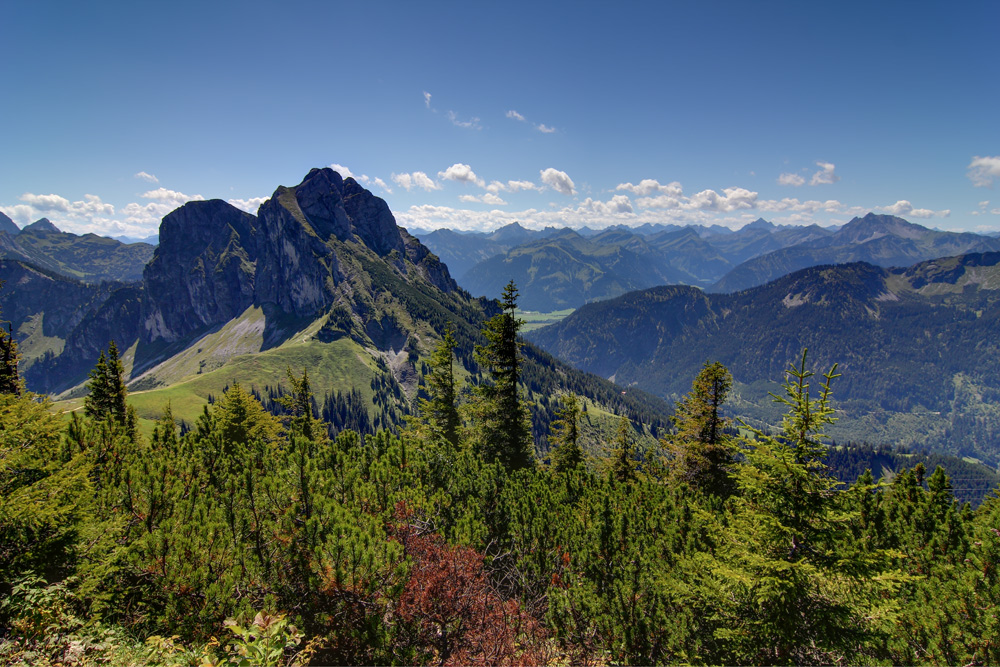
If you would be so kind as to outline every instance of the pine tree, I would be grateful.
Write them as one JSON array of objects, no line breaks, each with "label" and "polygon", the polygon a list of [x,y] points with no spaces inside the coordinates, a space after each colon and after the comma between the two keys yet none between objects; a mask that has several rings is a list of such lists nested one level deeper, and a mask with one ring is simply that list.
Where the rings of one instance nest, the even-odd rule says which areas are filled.
[{"label": "pine tree", "polygon": [[476,347],[476,361],[489,373],[490,379],[476,388],[473,410],[476,446],[487,460],[500,462],[509,470],[530,467],[534,462],[529,413],[518,386],[520,378],[520,343],[518,333],[522,323],[515,315],[518,293],[514,282],[510,281],[503,292],[502,312],[486,322],[483,332],[487,345]]},{"label": "pine tree", "polygon": [[732,385],[732,376],[720,362],[706,363],[694,381],[691,392],[679,401],[672,419],[676,432],[662,442],[673,457],[669,467],[672,478],[721,497],[728,497],[734,488],[729,475],[735,459],[735,451],[723,432],[729,422],[721,417],[719,412]]},{"label": "pine tree", "polygon": [[563,407],[557,412],[556,418],[552,423],[552,433],[549,437],[549,441],[553,447],[552,457],[552,465],[556,472],[563,472],[571,470],[583,462],[584,456],[578,440],[579,436],[578,423],[580,415],[579,403],[575,394],[568,393],[562,396]]}]

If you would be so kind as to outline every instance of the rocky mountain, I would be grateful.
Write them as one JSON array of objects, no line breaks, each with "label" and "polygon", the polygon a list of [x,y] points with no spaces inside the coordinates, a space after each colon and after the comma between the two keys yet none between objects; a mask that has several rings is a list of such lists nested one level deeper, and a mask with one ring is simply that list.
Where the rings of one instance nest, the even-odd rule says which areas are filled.
[{"label": "rocky mountain", "polygon": [[587,305],[559,323],[528,334],[541,347],[579,368],[672,400],[687,392],[691,378],[707,359],[729,366],[738,385],[734,395],[740,414],[772,418],[769,391],[806,347],[814,368],[825,369],[838,362],[843,376],[834,386],[841,419],[833,432],[837,438],[906,444],[981,458],[995,464],[1000,460],[1000,295],[1000,251],[937,259],[906,268],[888,269],[862,263],[808,268],[748,290],[730,294],[709,294],[687,286],[658,287]]},{"label": "rocky mountain", "polygon": [[667,284],[687,284],[707,287],[745,259],[785,247],[824,238],[832,233],[815,225],[807,227],[778,226],[759,219],[737,231],[703,233],[702,228],[658,225],[645,225],[639,229],[617,226],[589,236],[565,229],[519,245],[474,266],[461,277],[460,282],[473,293],[496,296],[511,278],[524,289],[524,308],[545,312],[577,307],[591,301],[610,298],[632,290]]},{"label": "rocky mountain", "polygon": [[550,230],[536,231],[526,229],[515,221],[491,233],[459,232],[447,229],[442,229],[418,234],[421,241],[448,266],[453,275],[460,279],[467,271],[480,262],[503,253],[516,246],[550,235]]},{"label": "rocky mountain", "polygon": [[[286,380],[284,371],[308,369],[315,394],[333,409],[367,415],[362,422],[372,428],[398,423],[418,391],[421,365],[449,324],[455,328],[458,362],[473,376],[479,371],[472,355],[484,320],[499,311],[496,301],[474,298],[457,285],[440,259],[398,225],[384,201],[330,169],[314,169],[295,187],[280,186],[254,217],[219,200],[191,202],[164,217],[154,255],[137,285],[90,286],[21,264],[19,268],[58,283],[67,312],[55,317],[35,297],[35,286],[19,283],[12,301],[0,303],[5,310],[14,306],[20,320],[49,323],[50,353],[35,355],[25,375],[31,390],[77,396],[99,353],[112,338],[118,344],[140,416],[154,419],[169,399],[177,417],[193,420],[207,400],[235,381],[270,391]],[[650,423],[665,425],[666,403],[637,392],[624,397],[610,382],[576,371],[530,345],[526,348],[525,377],[531,391],[554,396],[560,386],[614,409],[626,409]],[[536,430],[543,435],[557,404],[548,402],[535,407]]]},{"label": "rocky mountain", "polygon": [[731,292],[759,285],[800,269],[818,265],[862,261],[884,267],[903,266],[939,257],[1000,250],[1000,241],[979,234],[946,232],[932,230],[897,217],[870,213],[862,218],[855,218],[835,233],[819,236],[764,253],[758,253],[733,269],[711,287],[710,291]]},{"label": "rocky mountain", "polygon": [[61,231],[45,217],[20,230],[15,236],[11,234],[0,224],[0,258],[25,261],[37,267],[86,282],[115,281],[136,281],[141,279],[143,268],[153,255],[153,246],[145,243],[124,244],[116,240],[92,234],[78,235]]},{"label": "rocky mountain", "polygon": [[147,343],[158,339],[173,343],[198,330],[226,322],[239,315],[253,303],[257,253],[257,218],[220,200],[190,202],[164,217],[160,226],[160,242],[143,273],[143,338]]},{"label": "rocky mountain", "polygon": [[20,232],[20,228],[14,223],[12,219],[7,216],[2,212],[0,212],[0,232],[6,232],[11,237],[17,236]]},{"label": "rocky mountain", "polygon": [[103,282],[99,284],[87,284],[18,260],[0,260],[0,311],[5,319],[10,322],[11,330],[18,341],[23,358],[20,368],[22,372],[29,371],[36,360],[62,354],[66,344],[65,336],[79,327],[88,314],[99,309],[114,292],[125,286],[120,283]]}]

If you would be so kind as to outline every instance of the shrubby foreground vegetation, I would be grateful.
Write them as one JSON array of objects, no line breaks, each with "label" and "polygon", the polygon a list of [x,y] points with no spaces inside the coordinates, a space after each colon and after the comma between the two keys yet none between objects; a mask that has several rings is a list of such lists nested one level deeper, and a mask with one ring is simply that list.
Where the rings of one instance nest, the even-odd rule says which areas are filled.
[{"label": "shrubby foreground vegetation", "polygon": [[16,373],[16,348],[8,337],[0,398],[0,662],[7,664],[609,664],[704,663],[751,664],[994,664],[1000,661],[1000,500],[991,497],[976,510],[957,504],[943,469],[929,473],[921,463],[880,484],[867,472],[843,489],[825,465],[824,427],[832,422],[836,368],[819,378],[809,372],[805,355],[787,371],[780,401],[788,411],[774,431],[740,439],[719,413],[732,379],[721,364],[706,364],[677,408],[674,426],[659,450],[638,451],[631,422],[623,417],[606,461],[590,461],[578,443],[579,404],[567,393],[551,430],[551,457],[542,463],[533,456],[530,419],[521,393],[515,289],[510,284],[501,314],[488,321],[476,360],[491,378],[457,406],[451,335],[445,334],[432,360],[419,413],[396,435],[383,431],[367,438],[347,430],[331,438],[311,406],[308,374],[290,375],[285,418],[274,417],[245,388],[233,384],[182,437],[168,408],[150,438],[141,437],[125,397],[121,365],[113,346],[93,370],[84,417],[74,414],[68,425],[39,397],[24,394]]}]

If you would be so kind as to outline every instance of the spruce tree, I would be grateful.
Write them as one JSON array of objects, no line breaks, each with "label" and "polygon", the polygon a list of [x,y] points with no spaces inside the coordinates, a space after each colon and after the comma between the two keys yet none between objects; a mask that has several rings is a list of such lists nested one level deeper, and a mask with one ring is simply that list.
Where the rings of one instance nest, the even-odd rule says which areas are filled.
[{"label": "spruce tree", "polygon": [[720,410],[732,385],[732,376],[723,364],[706,362],[703,368],[694,381],[690,392],[678,402],[672,420],[677,432],[664,440],[664,444],[673,457],[668,467],[672,478],[721,497],[727,497],[733,490],[730,474],[735,458],[735,451],[723,432],[729,422],[721,417]]},{"label": "spruce tree", "polygon": [[621,415],[612,458],[612,475],[619,483],[628,484],[635,482],[638,477],[636,467],[636,451],[632,426],[627,416]]},{"label": "spruce tree", "polygon": [[476,348],[476,360],[491,377],[476,388],[473,410],[476,445],[486,460],[500,462],[509,470],[524,468],[533,465],[534,461],[529,413],[518,386],[520,378],[520,343],[518,333],[522,322],[515,316],[518,292],[514,282],[510,281],[503,291],[502,312],[486,322],[483,331],[487,344]]},{"label": "spruce tree", "polygon": [[580,408],[576,395],[570,393],[563,396],[562,401],[563,405],[557,413],[557,418],[552,423],[552,433],[549,437],[549,441],[554,448],[551,457],[553,467],[557,473],[571,470],[583,462],[584,456],[579,443],[579,435],[578,424],[580,413]]},{"label": "spruce tree", "polygon": [[453,335],[454,329],[450,324],[446,329],[445,333],[430,359],[430,372],[426,379],[430,398],[421,401],[421,414],[428,422],[434,436],[445,441],[454,448],[458,446],[461,422],[456,403],[456,393],[453,366],[453,352],[457,344]]},{"label": "spruce tree", "polygon": [[12,334],[12,330],[8,322],[8,331],[4,332],[0,327],[0,394],[12,394],[20,396],[24,388],[23,381],[20,377],[18,367],[20,356],[17,343]]},{"label": "spruce tree", "polygon": [[126,399],[127,393],[124,368],[120,359],[116,342],[111,340],[106,354],[102,351],[94,368],[90,373],[90,380],[87,384],[90,394],[84,399],[84,408],[87,416],[100,420],[111,418],[119,424],[125,424],[128,418],[128,412]]}]

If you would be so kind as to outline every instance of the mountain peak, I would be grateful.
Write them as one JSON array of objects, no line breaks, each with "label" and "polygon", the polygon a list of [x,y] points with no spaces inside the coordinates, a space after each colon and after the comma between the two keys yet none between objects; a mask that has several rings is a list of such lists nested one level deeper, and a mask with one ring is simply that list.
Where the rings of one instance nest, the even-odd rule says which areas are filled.
[{"label": "mountain peak", "polygon": [[776,225],[759,217],[758,219],[744,226],[742,230],[752,230],[759,229],[767,231],[772,231],[778,227]]},{"label": "mountain peak", "polygon": [[0,232],[6,232],[12,236],[18,235],[21,231],[13,221],[12,219],[7,216],[2,212],[0,212]]},{"label": "mountain peak", "polygon": [[46,233],[60,233],[60,230],[49,220],[44,217],[28,225],[21,230],[23,232]]}]

